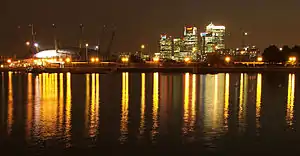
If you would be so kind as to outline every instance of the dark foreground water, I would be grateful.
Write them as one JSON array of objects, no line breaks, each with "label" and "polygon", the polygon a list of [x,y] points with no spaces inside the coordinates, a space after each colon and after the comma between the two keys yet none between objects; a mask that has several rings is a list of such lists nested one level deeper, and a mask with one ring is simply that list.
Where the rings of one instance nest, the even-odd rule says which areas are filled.
[{"label": "dark foreground water", "polygon": [[299,153],[300,146],[300,122],[296,121],[300,113],[299,104],[300,94],[296,95],[300,88],[297,84],[300,77],[296,74],[281,73],[275,74],[225,74],[207,75],[181,74],[145,73],[95,74],[78,75],[72,74],[24,74],[8,72],[0,74],[0,91],[1,101],[0,123],[1,155],[10,155],[14,154],[25,155],[119,155],[141,155],[216,154],[246,155],[251,154],[286,155]]}]

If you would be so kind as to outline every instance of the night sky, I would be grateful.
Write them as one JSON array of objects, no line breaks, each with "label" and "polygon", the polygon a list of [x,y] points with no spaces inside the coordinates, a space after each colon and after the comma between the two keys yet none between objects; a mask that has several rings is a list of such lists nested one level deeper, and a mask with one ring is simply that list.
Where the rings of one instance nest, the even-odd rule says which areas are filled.
[{"label": "night sky", "polygon": [[[115,52],[127,52],[139,50],[141,44],[146,44],[152,53],[158,50],[157,42],[161,33],[166,33],[173,36],[182,36],[184,25],[196,25],[202,32],[206,25],[210,23],[225,25],[230,35],[226,41],[228,47],[236,47],[241,45],[241,30],[245,30],[250,34],[246,40],[246,43],[256,44],[259,48],[264,48],[270,44],[283,45],[285,44],[290,45],[299,44],[300,40],[300,22],[299,18],[300,12],[299,8],[300,4],[300,0],[150,0],[54,0],[2,0],[0,7],[1,28],[0,31],[1,35],[0,50],[0,55],[15,53],[19,55],[26,53],[26,48],[24,42],[30,38],[30,29],[26,26],[30,23],[34,23],[36,27],[37,38],[44,49],[53,45],[53,36],[51,24],[56,23],[58,37],[62,45],[70,46],[74,46],[78,45],[79,30],[79,23],[85,24],[85,38],[90,45],[95,44],[98,35],[101,31],[103,25],[115,24],[117,28],[112,50]],[[109,40],[109,31],[103,38]]]}]

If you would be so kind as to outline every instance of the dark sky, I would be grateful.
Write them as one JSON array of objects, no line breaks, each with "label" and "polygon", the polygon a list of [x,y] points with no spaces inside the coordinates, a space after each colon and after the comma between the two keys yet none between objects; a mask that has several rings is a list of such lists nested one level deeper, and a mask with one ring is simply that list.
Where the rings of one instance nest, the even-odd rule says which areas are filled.
[{"label": "dark sky", "polygon": [[[271,44],[276,44],[281,45],[286,44],[290,45],[299,44],[300,38],[300,22],[299,18],[300,12],[299,8],[300,4],[300,0],[25,0],[2,0],[0,7],[1,28],[0,47],[0,54],[16,53],[21,54],[25,52],[24,42],[29,39],[30,29],[26,26],[30,23],[34,23],[36,27],[40,44],[46,47],[53,44],[51,23],[57,24],[58,37],[63,45],[77,45],[79,33],[79,23],[85,24],[85,38],[90,45],[96,43],[97,36],[100,32],[102,25],[107,24],[115,24],[117,28],[115,39],[113,45],[113,51],[120,52],[126,52],[138,50],[141,44],[145,44],[149,45],[152,52],[157,51],[157,41],[161,33],[165,33],[175,36],[181,36],[183,32],[183,26],[187,24],[197,26],[202,32],[206,24],[212,23],[225,25],[231,36],[226,39],[227,47],[235,47],[241,45],[241,29],[248,31],[250,35],[246,41],[247,43],[251,43],[263,48]],[[107,34],[104,39],[109,41],[109,34]]]}]

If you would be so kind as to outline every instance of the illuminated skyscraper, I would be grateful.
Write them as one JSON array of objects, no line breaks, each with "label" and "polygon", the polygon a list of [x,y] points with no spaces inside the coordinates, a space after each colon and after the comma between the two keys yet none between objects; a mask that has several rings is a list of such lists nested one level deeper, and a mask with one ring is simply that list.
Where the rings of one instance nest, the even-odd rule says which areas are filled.
[{"label": "illuminated skyscraper", "polygon": [[199,48],[198,47],[198,41],[197,28],[195,27],[184,27],[184,40],[183,38],[184,46],[184,52],[183,50],[184,55],[189,56],[193,58],[196,58]]},{"label": "illuminated skyscraper", "polygon": [[181,52],[184,50],[184,44],[182,39],[180,38],[174,38],[173,41],[173,52],[174,56],[173,54],[173,59],[177,61],[181,61],[185,59],[183,58],[187,57],[183,54],[186,54]]},{"label": "illuminated skyscraper", "polygon": [[160,58],[163,59],[171,59],[172,57],[172,39],[171,37],[167,37],[167,35],[161,35],[160,42],[159,42]]},{"label": "illuminated skyscraper", "polygon": [[209,53],[221,51],[225,49],[225,39],[224,41],[225,33],[225,26],[215,26],[215,25],[211,23],[206,27],[206,31],[205,33],[201,33],[202,41],[203,50],[202,48],[202,54],[207,54]]}]

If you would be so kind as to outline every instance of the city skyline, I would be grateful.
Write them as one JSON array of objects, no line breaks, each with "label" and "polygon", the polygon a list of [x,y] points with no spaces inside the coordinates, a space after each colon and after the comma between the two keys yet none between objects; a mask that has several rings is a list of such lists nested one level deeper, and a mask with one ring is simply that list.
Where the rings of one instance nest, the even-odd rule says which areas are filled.
[{"label": "city skyline", "polygon": [[[29,39],[30,31],[26,26],[31,23],[36,24],[37,34],[37,38],[43,45],[53,45],[52,29],[51,24],[55,23],[57,27],[58,40],[67,45],[77,45],[79,33],[79,24],[84,24],[86,28],[85,33],[87,41],[92,44],[96,42],[97,36],[101,31],[101,27],[106,24],[115,24],[117,28],[116,33],[116,37],[112,48],[114,52],[128,52],[138,50],[141,44],[145,44],[152,51],[157,51],[157,39],[161,33],[173,34],[171,36],[180,36],[181,32],[178,31],[185,25],[193,24],[202,32],[205,26],[211,22],[217,25],[221,24],[225,25],[230,36],[226,44],[229,47],[238,47],[241,45],[242,31],[248,31],[249,35],[246,42],[250,42],[262,49],[271,44],[280,45],[294,45],[299,43],[300,31],[285,31],[288,30],[296,30],[300,25],[298,21],[294,20],[294,16],[300,13],[297,8],[300,2],[295,0],[290,0],[288,2],[281,2],[267,0],[263,2],[258,1],[244,2],[233,0],[229,2],[217,1],[210,2],[202,1],[190,1],[186,2],[176,1],[154,1],[142,3],[133,2],[103,2],[91,0],[84,2],[75,2],[67,0],[59,3],[55,0],[48,2],[41,2],[33,0],[29,2],[4,2],[4,8],[0,16],[6,22],[1,26],[0,54],[15,53],[20,54],[24,53],[25,48],[24,41]],[[215,11],[211,12],[211,7],[203,7],[205,6],[213,6]]]}]

